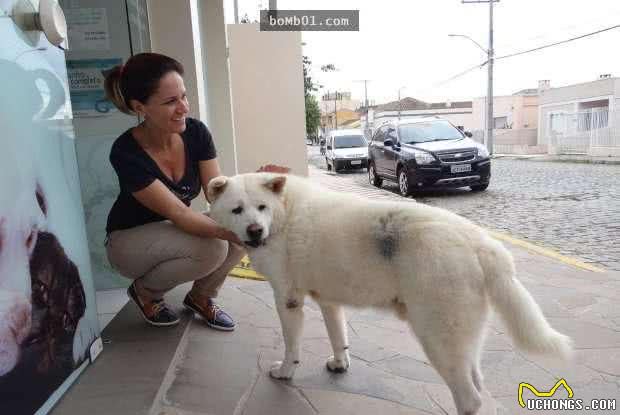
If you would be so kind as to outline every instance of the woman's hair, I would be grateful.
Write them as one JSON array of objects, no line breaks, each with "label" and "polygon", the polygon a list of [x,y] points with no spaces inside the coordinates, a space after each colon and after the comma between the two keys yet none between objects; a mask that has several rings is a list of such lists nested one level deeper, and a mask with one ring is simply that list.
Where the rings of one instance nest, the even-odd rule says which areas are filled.
[{"label": "woman's hair", "polygon": [[104,86],[106,97],[121,111],[132,116],[134,112],[130,104],[131,100],[136,100],[142,103],[146,103],[150,96],[156,92],[158,85],[160,79],[170,72],[176,72],[180,75],[184,74],[183,65],[174,59],[164,55],[155,53],[143,53],[132,56],[124,65],[115,66],[106,75]]}]

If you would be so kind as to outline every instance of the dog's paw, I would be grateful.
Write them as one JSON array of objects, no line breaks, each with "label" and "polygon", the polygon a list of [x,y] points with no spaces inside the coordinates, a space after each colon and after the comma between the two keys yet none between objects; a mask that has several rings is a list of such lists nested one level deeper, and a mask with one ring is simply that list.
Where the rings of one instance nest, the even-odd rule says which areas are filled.
[{"label": "dog's paw", "polygon": [[330,372],[339,373],[343,373],[347,371],[350,365],[350,360],[347,355],[344,359],[337,359],[333,356],[327,360],[326,367]]},{"label": "dog's paw", "polygon": [[275,361],[272,366],[269,373],[272,378],[283,380],[291,379],[292,378],[296,368],[294,364],[286,364],[280,361]]}]

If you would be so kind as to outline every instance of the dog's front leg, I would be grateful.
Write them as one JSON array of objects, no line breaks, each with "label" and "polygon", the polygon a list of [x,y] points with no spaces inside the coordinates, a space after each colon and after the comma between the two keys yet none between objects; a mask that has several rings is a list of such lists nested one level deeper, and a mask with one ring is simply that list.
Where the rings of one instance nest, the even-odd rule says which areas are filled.
[{"label": "dog's front leg", "polygon": [[276,291],[275,301],[278,314],[280,319],[285,345],[285,355],[283,361],[274,362],[270,372],[271,376],[278,379],[289,379],[293,376],[297,366],[300,362],[300,341],[303,325],[303,297],[297,294],[293,295],[289,293],[286,295],[279,295]]},{"label": "dog's front leg", "polygon": [[349,368],[350,360],[348,349],[348,342],[347,335],[346,320],[343,307],[339,305],[325,304],[320,304],[322,313],[326,326],[329,338],[333,349],[334,355],[327,360],[327,369],[332,372],[341,373],[345,372]]}]

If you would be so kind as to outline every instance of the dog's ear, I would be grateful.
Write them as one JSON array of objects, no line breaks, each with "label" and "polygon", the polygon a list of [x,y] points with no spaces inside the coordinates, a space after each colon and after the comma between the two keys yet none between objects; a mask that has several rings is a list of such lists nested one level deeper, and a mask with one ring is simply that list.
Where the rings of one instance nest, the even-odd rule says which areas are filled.
[{"label": "dog's ear", "polygon": [[213,203],[225,189],[228,183],[228,178],[225,176],[218,176],[209,181],[207,188],[207,196],[206,194],[207,200],[211,203]]},{"label": "dog's ear", "polygon": [[286,182],[286,176],[279,176],[272,178],[265,183],[264,186],[271,191],[276,194],[280,194],[282,191]]},{"label": "dog's ear", "polygon": [[46,215],[47,217],[47,202],[45,196],[45,195],[41,186],[37,181],[35,194],[39,206],[45,217]]}]

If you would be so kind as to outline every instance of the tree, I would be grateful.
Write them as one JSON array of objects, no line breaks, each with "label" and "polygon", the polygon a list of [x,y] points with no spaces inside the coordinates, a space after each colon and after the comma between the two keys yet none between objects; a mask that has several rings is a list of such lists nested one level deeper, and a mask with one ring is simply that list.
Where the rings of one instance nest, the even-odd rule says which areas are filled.
[{"label": "tree", "polygon": [[[304,88],[305,103],[306,123],[306,133],[309,135],[314,135],[319,127],[320,125],[320,111],[318,103],[315,97],[311,93],[318,90],[317,86],[313,83],[310,71],[311,65],[311,61],[307,56],[303,56],[303,66]],[[321,71],[326,72],[331,72],[337,70],[334,64],[321,65]]]},{"label": "tree", "polygon": [[317,100],[311,93],[318,90],[314,84],[311,77],[310,72],[311,61],[307,56],[303,56],[303,67],[304,87],[305,109],[306,130],[306,134],[310,136],[314,136],[320,124],[320,111]]},{"label": "tree", "polygon": [[309,94],[305,96],[305,103],[306,125],[306,134],[310,136],[314,136],[320,124],[320,111],[318,103],[316,99],[313,95]]},{"label": "tree", "polygon": [[310,73],[311,60],[307,56],[303,56],[303,65],[304,87],[304,95],[307,96],[312,92],[316,91],[317,89],[313,82]]}]

